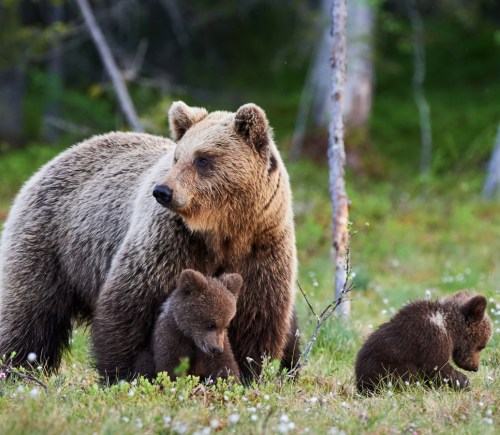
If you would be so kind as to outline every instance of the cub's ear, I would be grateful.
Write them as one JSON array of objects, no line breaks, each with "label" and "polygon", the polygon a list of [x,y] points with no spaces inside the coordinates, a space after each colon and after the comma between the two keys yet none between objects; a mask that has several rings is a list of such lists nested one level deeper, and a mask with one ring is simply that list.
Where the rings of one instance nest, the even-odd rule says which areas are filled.
[{"label": "cub's ear", "polygon": [[241,275],[234,273],[232,274],[224,274],[219,278],[222,282],[227,288],[235,297],[236,298],[238,298],[241,289],[243,284],[243,280],[241,276]]},{"label": "cub's ear", "polygon": [[461,310],[467,320],[474,322],[481,321],[484,317],[485,312],[487,304],[486,297],[478,295],[480,296],[475,296],[470,299],[462,305]]},{"label": "cub's ear", "polygon": [[250,103],[242,106],[238,109],[235,116],[234,127],[237,133],[239,134],[253,146],[257,152],[263,156],[267,155],[270,137],[270,127],[264,111],[258,106],[252,103]]},{"label": "cub's ear", "polygon": [[180,140],[187,130],[196,123],[205,118],[208,114],[207,109],[196,107],[190,107],[181,101],[178,101],[173,103],[169,110],[168,114],[169,122],[172,138],[176,141]]},{"label": "cub's ear", "polygon": [[183,291],[188,294],[195,291],[204,291],[207,286],[207,281],[205,277],[199,272],[189,269],[184,269],[180,275],[177,283],[177,287]]}]

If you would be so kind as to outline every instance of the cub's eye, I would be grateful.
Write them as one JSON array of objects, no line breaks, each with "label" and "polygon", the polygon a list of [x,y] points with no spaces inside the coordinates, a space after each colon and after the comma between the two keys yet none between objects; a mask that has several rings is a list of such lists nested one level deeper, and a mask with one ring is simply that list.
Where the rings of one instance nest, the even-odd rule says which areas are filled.
[{"label": "cub's eye", "polygon": [[215,323],[209,323],[207,328],[209,331],[213,331],[217,328],[216,327]]},{"label": "cub's eye", "polygon": [[200,157],[202,156],[198,157],[194,160],[195,167],[196,166],[201,169],[205,169],[209,164],[209,160],[205,157]]}]

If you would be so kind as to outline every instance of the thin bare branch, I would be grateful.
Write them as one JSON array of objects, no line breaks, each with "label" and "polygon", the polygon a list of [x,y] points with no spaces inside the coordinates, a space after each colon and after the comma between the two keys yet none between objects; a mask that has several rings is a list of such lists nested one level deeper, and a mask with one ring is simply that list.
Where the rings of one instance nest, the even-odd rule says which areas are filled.
[{"label": "thin bare branch", "polygon": [[12,376],[18,378],[22,380],[29,381],[33,382],[43,388],[47,393],[48,389],[44,383],[34,376],[16,369],[9,365],[1,364],[0,367],[0,372],[4,373],[8,376]]},{"label": "thin bare branch", "polygon": [[116,64],[110,49],[98,24],[87,0],[76,0],[84,19],[93,39],[100,56],[111,79],[122,111],[133,130],[139,132],[144,132],[143,128],[137,116],[136,111],[126,87],[123,77]]}]

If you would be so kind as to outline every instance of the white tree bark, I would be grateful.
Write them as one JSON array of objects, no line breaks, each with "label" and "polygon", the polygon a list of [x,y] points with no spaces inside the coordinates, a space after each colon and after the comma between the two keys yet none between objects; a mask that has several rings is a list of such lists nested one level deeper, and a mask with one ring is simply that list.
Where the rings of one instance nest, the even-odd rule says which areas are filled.
[{"label": "white tree bark", "polygon": [[421,158],[421,171],[425,176],[430,172],[432,159],[432,135],[430,113],[430,108],[424,93],[425,67],[425,58],[424,29],[419,10],[415,0],[406,0],[406,4],[412,28],[412,42],[414,58],[414,65],[413,86],[414,98],[418,109],[420,124],[422,149]]},{"label": "white tree bark", "polygon": [[370,115],[372,104],[373,74],[373,36],[375,20],[375,10],[373,4],[368,0],[347,0],[347,7],[346,33],[347,37],[347,74],[344,105],[345,123],[349,126],[361,126],[366,125]]},{"label": "white tree bark", "polygon": [[488,167],[487,175],[483,190],[483,197],[486,199],[491,199],[494,195],[494,194],[500,190],[500,123],[498,129],[496,140],[490,161]]},{"label": "white tree bark", "polygon": [[[346,0],[332,0],[332,29],[333,41],[331,59],[331,90],[330,95],[331,117],[329,131],[328,160],[330,172],[329,177],[329,186],[332,205],[333,251],[333,258],[335,266],[335,299],[342,297],[347,277],[347,249],[349,241],[348,222],[348,200],[345,188],[344,172],[345,162],[344,135],[343,111],[345,86],[346,58],[345,22],[346,18]],[[350,315],[350,302],[346,301],[339,306],[339,313],[345,317]]]},{"label": "white tree bark", "polygon": [[109,47],[96,20],[87,0],[76,0],[80,10],[101,58],[110,77],[122,111],[132,129],[138,132],[144,132],[143,127],[139,121],[133,104],[124,82],[123,78],[116,64]]}]

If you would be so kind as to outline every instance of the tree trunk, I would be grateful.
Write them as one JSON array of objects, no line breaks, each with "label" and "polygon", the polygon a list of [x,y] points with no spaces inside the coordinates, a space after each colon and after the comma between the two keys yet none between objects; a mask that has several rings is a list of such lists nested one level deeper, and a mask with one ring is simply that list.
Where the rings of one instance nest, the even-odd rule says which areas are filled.
[{"label": "tree trunk", "polygon": [[97,23],[87,0],[76,0],[84,19],[93,39],[100,56],[111,79],[122,111],[133,130],[138,132],[142,132],[143,128],[138,119],[136,112],[122,76],[116,64],[109,47]]},{"label": "tree trunk", "polygon": [[432,135],[430,113],[430,108],[424,93],[425,67],[425,55],[424,32],[423,24],[416,0],[406,0],[406,4],[412,28],[412,43],[414,58],[414,65],[413,86],[414,98],[418,109],[420,125],[422,150],[421,157],[421,173],[428,176],[431,168],[432,158]]},{"label": "tree trunk", "polygon": [[496,140],[488,168],[487,175],[483,190],[483,197],[486,199],[491,199],[494,195],[494,194],[500,190],[500,123],[498,129]]},{"label": "tree trunk", "polygon": [[[345,164],[344,131],[343,114],[346,59],[345,23],[346,15],[346,0],[333,0],[332,15],[332,24],[333,46],[331,57],[331,90],[330,94],[331,116],[329,131],[328,160],[330,173],[329,178],[329,186],[332,205],[333,253],[335,268],[335,298],[342,298],[347,276],[347,249],[349,241],[348,222],[348,200],[345,188],[344,171]],[[338,307],[340,314],[344,317],[348,317],[350,313],[350,303],[347,301]]]},{"label": "tree trunk", "polygon": [[24,125],[23,102],[25,93],[26,81],[24,66],[17,65],[0,71],[0,140],[8,143],[8,146],[14,148],[22,145],[25,139],[24,134]]},{"label": "tree trunk", "polygon": [[[52,45],[50,49],[47,72],[48,78],[48,84],[47,88],[48,92],[48,101],[45,109],[43,127],[43,135],[44,139],[51,143],[57,142],[59,138],[59,131],[54,124],[54,120],[59,118],[60,107],[59,100],[62,94],[63,78],[63,59],[61,41],[60,35],[56,33],[52,41]],[[63,22],[63,4],[50,3],[48,4],[50,19],[49,26],[52,26],[59,22]]]},{"label": "tree trunk", "polygon": [[326,126],[328,119],[328,109],[327,98],[329,87],[329,66],[327,61],[332,45],[332,38],[330,33],[330,29],[325,18],[330,16],[331,0],[322,0],[321,14],[317,24],[323,28],[309,66],[301,98],[299,109],[297,115],[293,137],[289,156],[290,160],[296,160],[301,156],[303,142],[312,107],[313,115],[313,119],[316,126]]},{"label": "tree trunk", "polygon": [[366,125],[370,115],[372,104],[373,74],[373,35],[375,19],[375,11],[373,5],[366,0],[349,0],[347,4],[347,19],[346,23],[347,45],[347,73],[344,110],[346,126],[361,127]]}]

